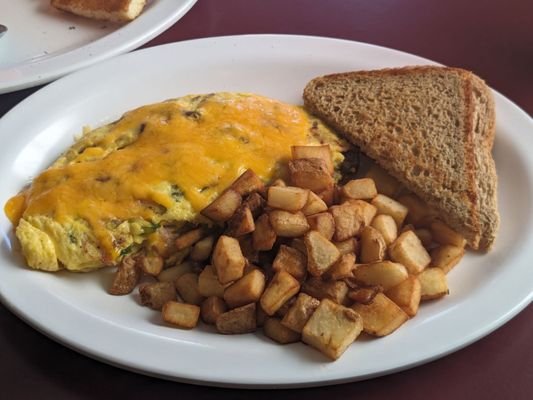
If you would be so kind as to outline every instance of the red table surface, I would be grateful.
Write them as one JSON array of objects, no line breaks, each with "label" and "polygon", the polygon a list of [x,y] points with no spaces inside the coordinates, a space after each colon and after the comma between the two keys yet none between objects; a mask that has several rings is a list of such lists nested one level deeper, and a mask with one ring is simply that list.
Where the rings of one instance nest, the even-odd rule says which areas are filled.
[{"label": "red table surface", "polygon": [[[315,35],[348,39],[380,45],[419,55],[447,65],[470,69],[485,79],[489,85],[511,99],[529,114],[533,115],[533,2],[524,0],[454,0],[438,1],[416,0],[199,0],[192,10],[173,26],[144,47],[202,37],[239,34],[274,33]],[[462,399],[533,399],[533,306],[529,306],[511,321],[486,337],[464,349],[433,362],[402,372],[366,381],[319,388],[275,391],[222,389],[175,383],[128,372],[91,359],[66,348],[37,332],[0,305],[0,397],[7,399],[14,398],[165,398],[170,395],[178,398],[219,399],[272,398],[280,399],[302,397],[310,399],[335,398],[357,398]],[[0,116],[38,89],[34,88],[0,96]]]}]

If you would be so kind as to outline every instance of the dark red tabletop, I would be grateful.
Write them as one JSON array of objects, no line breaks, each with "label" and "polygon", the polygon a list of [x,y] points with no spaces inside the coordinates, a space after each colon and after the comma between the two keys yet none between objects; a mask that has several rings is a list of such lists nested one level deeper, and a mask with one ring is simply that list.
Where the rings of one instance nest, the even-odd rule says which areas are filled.
[{"label": "dark red tabletop", "polygon": [[[342,38],[385,46],[422,56],[444,64],[469,69],[484,78],[488,84],[515,102],[529,114],[533,116],[533,2],[525,0],[447,0],[443,1],[405,0],[199,0],[192,10],[173,26],[144,47],[208,36],[259,33],[303,34]],[[310,400],[327,398],[360,399],[533,399],[533,305],[528,307],[512,320],[491,334],[466,348],[433,362],[399,373],[366,381],[320,388],[272,391],[262,390],[255,391],[204,387],[165,381],[128,372],[88,358],[58,344],[34,330],[0,305],[0,399],[25,398],[88,398],[169,398],[266,399],[305,398]],[[0,96],[0,116],[37,89],[33,88]]]}]

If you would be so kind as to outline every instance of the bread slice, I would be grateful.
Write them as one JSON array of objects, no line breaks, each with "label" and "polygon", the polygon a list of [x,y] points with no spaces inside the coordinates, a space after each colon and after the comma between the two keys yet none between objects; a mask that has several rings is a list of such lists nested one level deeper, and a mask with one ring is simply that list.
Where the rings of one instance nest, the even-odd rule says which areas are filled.
[{"label": "bread slice", "polygon": [[440,211],[442,219],[464,236],[471,248],[489,250],[493,244],[499,224],[496,193],[497,181],[495,166],[491,153],[495,131],[495,109],[491,91],[482,80],[469,71],[455,68],[431,66],[415,66],[402,68],[342,73],[317,78],[308,83],[304,91],[304,102],[307,109],[318,116],[347,138],[409,189]]},{"label": "bread slice", "polygon": [[142,12],[147,0],[51,0],[51,5],[56,8],[78,15],[90,18],[102,20],[106,20],[118,22],[123,21],[130,21],[136,18]]}]

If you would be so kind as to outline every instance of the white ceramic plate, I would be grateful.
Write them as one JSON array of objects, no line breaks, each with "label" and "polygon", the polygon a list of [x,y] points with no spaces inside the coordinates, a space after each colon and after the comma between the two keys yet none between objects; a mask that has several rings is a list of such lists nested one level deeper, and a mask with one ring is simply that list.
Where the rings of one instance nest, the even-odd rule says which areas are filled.
[{"label": "white ceramic plate", "polygon": [[194,4],[197,0],[150,0],[140,16],[130,23],[111,23],[75,16],[55,9],[49,5],[50,0],[0,0],[0,24],[8,25],[8,31],[0,40],[0,94],[45,83],[78,69],[139,47],[164,31],[184,15]]},{"label": "white ceramic plate", "polygon": [[[164,326],[158,313],[139,306],[137,296],[114,297],[105,293],[111,271],[87,274],[43,273],[27,270],[20,255],[14,251],[10,223],[1,216],[0,292],[3,303],[31,325],[60,342],[90,356],[127,369],[170,379],[216,385],[256,387],[309,386],[358,380],[397,371],[437,358],[471,343],[505,323],[531,301],[533,290],[532,174],[533,122],[522,110],[495,92],[498,118],[494,154],[500,181],[501,230],[494,250],[486,255],[468,254],[457,268],[449,274],[450,295],[438,301],[423,304],[417,316],[392,335],[378,340],[357,341],[337,362],[329,362],[319,353],[301,344],[279,346],[259,334],[224,336],[213,333],[205,327],[189,331]],[[96,126],[111,121],[133,107],[187,94],[220,91],[254,92],[292,103],[301,103],[302,88],[308,80],[322,74],[344,71],[430,63],[422,58],[392,50],[355,42],[311,37],[262,35],[213,38],[170,44],[124,55],[68,76],[42,89],[18,105],[0,121],[0,169],[3,173],[0,198],[2,204],[65,149],[85,124]]]}]

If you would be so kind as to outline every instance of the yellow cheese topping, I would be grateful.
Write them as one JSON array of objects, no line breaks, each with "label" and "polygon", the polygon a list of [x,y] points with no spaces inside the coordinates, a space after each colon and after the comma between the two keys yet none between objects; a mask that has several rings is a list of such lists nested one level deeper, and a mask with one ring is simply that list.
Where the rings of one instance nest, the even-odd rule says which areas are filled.
[{"label": "yellow cheese topping", "polygon": [[[249,167],[265,180],[271,179],[290,156],[292,145],[309,143],[310,117],[300,108],[254,95],[205,96],[193,110],[186,108],[187,102],[170,101],[142,107],[126,114],[117,122],[110,125],[106,134],[88,147],[80,147],[75,156],[62,165],[57,163],[36,177],[27,190],[9,200],[5,207],[5,212],[15,225],[21,217],[33,215],[48,215],[60,223],[68,217],[80,218],[89,222],[105,254],[104,258],[111,262],[119,256],[106,224],[114,220],[122,221],[137,218],[158,222],[165,209],[172,207],[176,200],[176,193],[185,198],[198,213]],[[165,192],[157,189],[163,181],[175,189],[175,193]],[[127,144],[123,147],[117,146],[123,142]]]}]

